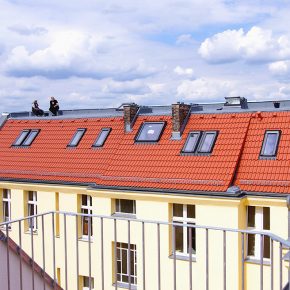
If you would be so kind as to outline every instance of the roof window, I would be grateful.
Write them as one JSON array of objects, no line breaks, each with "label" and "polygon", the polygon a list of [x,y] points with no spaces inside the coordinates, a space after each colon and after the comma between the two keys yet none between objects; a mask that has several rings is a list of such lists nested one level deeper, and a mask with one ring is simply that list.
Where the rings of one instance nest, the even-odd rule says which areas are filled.
[{"label": "roof window", "polygon": [[182,153],[204,154],[208,154],[212,152],[218,133],[217,131],[195,131],[189,133],[186,141],[182,150]]},{"label": "roof window", "polygon": [[78,128],[71,140],[67,146],[70,147],[77,147],[83,136],[86,131],[86,129],[84,128]]},{"label": "roof window", "polygon": [[31,145],[34,140],[39,133],[41,131],[38,129],[24,129],[17,138],[15,142],[11,145],[16,146],[22,146],[26,147]]},{"label": "roof window", "polygon": [[280,135],[281,131],[277,130],[273,131],[266,131],[265,133],[261,151],[260,154],[261,157],[275,157],[277,154],[279,141],[280,139]]},{"label": "roof window", "polygon": [[157,142],[160,140],[161,134],[163,131],[165,127],[165,122],[144,122],[140,128],[135,139],[136,142]]},{"label": "roof window", "polygon": [[111,128],[102,128],[101,132],[98,135],[93,145],[93,147],[102,147],[104,144],[111,130]]}]

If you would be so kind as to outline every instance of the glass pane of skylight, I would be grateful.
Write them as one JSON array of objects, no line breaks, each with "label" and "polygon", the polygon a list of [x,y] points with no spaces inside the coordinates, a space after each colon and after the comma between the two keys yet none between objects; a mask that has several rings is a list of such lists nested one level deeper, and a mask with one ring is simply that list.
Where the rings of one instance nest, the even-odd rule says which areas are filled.
[{"label": "glass pane of skylight", "polygon": [[143,124],[136,139],[136,141],[143,142],[155,142],[159,140],[160,136],[160,135],[165,124],[164,122],[158,122],[154,123],[143,123]]},{"label": "glass pane of skylight", "polygon": [[269,156],[274,156],[276,155],[276,151],[278,143],[279,133],[277,132],[267,132],[265,136],[262,153],[262,155]]},{"label": "glass pane of skylight", "polygon": [[15,146],[20,146],[24,140],[27,136],[30,131],[31,130],[23,130],[20,134],[16,140],[13,144]]},{"label": "glass pane of skylight", "polygon": [[36,137],[39,131],[40,130],[31,130],[31,131],[28,136],[25,140],[22,145],[25,146],[30,146]]},{"label": "glass pane of skylight", "polygon": [[104,128],[99,134],[94,144],[93,145],[93,146],[100,147],[104,145],[104,143],[110,132],[110,128]]},{"label": "glass pane of skylight", "polygon": [[200,135],[200,132],[193,132],[189,133],[189,134],[183,149],[183,152],[188,152],[186,153],[194,152],[196,148],[197,143]]},{"label": "glass pane of skylight", "polygon": [[78,129],[74,135],[68,146],[77,146],[83,136],[85,132],[85,129]]},{"label": "glass pane of skylight", "polygon": [[198,152],[205,153],[210,153],[212,151],[212,147],[213,147],[216,134],[215,132],[205,132],[203,138],[202,138],[200,146]]}]

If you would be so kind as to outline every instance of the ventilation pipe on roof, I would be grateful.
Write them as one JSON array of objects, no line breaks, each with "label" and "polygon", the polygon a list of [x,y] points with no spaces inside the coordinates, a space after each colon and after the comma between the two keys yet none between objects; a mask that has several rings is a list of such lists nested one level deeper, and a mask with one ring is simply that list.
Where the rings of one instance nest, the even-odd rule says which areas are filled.
[{"label": "ventilation pipe on roof", "polygon": [[178,102],[178,103],[172,105],[172,140],[180,140],[188,120],[191,113],[191,105],[186,104]]},{"label": "ventilation pipe on roof", "polygon": [[273,102],[274,108],[280,108],[280,102],[276,101]]},{"label": "ventilation pipe on roof", "polygon": [[136,104],[134,103],[130,103],[132,104],[124,104],[123,109],[124,107],[124,128],[125,132],[130,132],[137,118],[139,111],[140,107]]}]

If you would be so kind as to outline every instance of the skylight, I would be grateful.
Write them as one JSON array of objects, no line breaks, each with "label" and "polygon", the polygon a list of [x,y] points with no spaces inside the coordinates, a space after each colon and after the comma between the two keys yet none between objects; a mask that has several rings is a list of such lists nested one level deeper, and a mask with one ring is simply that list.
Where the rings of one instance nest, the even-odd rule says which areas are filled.
[{"label": "skylight", "polygon": [[78,145],[81,140],[83,136],[86,131],[86,129],[84,128],[79,128],[75,133],[68,145],[68,147],[74,147],[78,146]]},{"label": "skylight", "polygon": [[161,134],[165,126],[165,122],[144,122],[139,130],[135,139],[136,142],[158,142],[161,136]]},{"label": "skylight", "polygon": [[111,128],[102,128],[101,132],[98,135],[93,145],[93,147],[102,147],[104,144],[111,130]]},{"label": "skylight", "polygon": [[182,150],[182,153],[187,153],[196,154],[200,153],[201,154],[207,154],[212,152],[217,136],[218,132],[216,131],[195,131],[189,133],[186,141]]},{"label": "skylight", "polygon": [[261,151],[260,156],[265,157],[274,157],[277,155],[278,147],[280,136],[280,131],[278,130],[274,130],[276,131],[266,131],[265,134]]},{"label": "skylight", "polygon": [[38,134],[40,130],[38,129],[24,129],[17,138],[15,142],[11,145],[16,146],[30,146]]}]

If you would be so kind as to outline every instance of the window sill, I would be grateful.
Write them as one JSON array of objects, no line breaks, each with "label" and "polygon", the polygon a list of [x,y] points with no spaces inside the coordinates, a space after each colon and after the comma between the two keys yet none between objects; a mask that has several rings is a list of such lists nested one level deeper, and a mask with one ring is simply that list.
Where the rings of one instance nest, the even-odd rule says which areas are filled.
[{"label": "window sill", "polygon": [[[80,236],[78,240],[81,241],[85,242],[89,242],[89,240],[88,236],[82,236],[81,238]],[[92,244],[93,240],[93,236],[91,236],[90,241]]]},{"label": "window sill", "polygon": [[[126,283],[117,282],[117,287],[120,288],[129,289],[129,285],[130,284]],[[137,289],[137,285],[131,284],[131,288],[132,290],[136,290]],[[116,285],[116,283],[114,283],[111,285],[115,287]]]},{"label": "window sill", "polygon": [[[177,254],[175,255],[176,259],[177,260],[186,261],[190,261],[189,255],[183,255]],[[196,255],[192,255],[192,262],[196,262]],[[169,257],[169,259],[174,259],[174,255],[172,253]]]},{"label": "window sill", "polygon": [[120,212],[112,214],[113,217],[120,217],[124,218],[137,219],[136,214],[125,213],[121,213]]},{"label": "window sill", "polygon": [[[260,259],[249,257],[248,256],[245,260],[246,263],[255,264],[260,265],[260,261],[261,263]],[[266,258],[264,258],[263,261],[263,265],[268,266],[272,265],[271,264],[271,263],[270,259]]]},{"label": "window sill", "polygon": [[25,234],[31,235],[31,233],[34,235],[38,235],[38,230],[32,230],[34,231],[28,230],[27,231],[26,229]]}]

